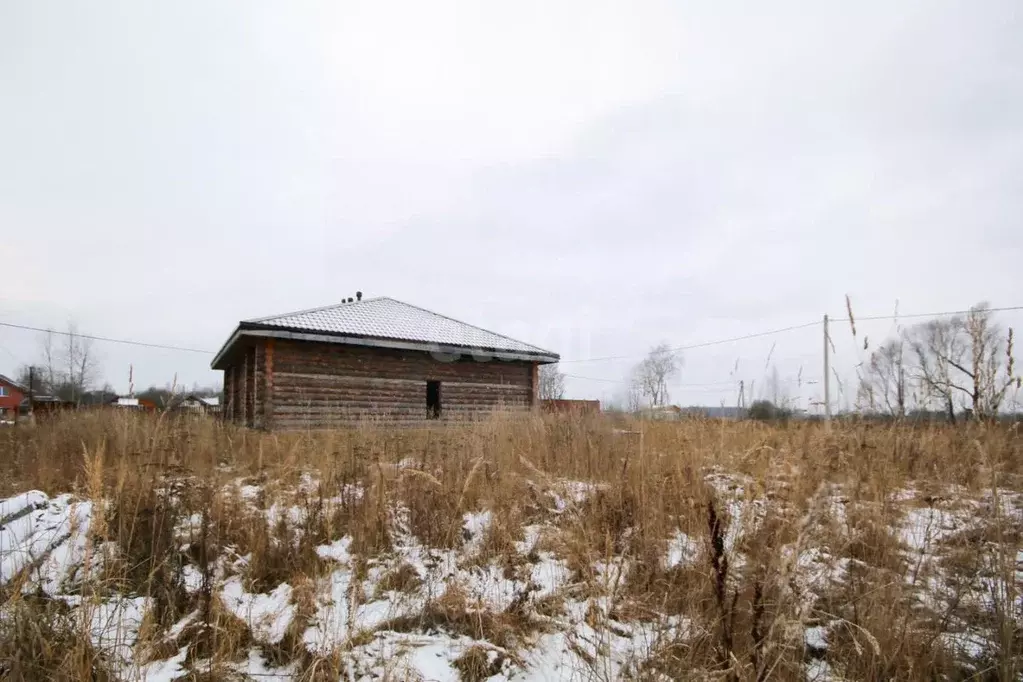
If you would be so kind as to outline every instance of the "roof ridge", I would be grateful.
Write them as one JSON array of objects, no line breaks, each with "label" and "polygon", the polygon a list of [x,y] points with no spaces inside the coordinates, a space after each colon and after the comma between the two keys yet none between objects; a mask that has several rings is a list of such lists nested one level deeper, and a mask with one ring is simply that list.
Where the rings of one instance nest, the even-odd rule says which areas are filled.
[{"label": "roof ridge", "polygon": [[[241,321],[238,327],[272,328],[279,327],[296,329],[319,330],[331,333],[343,333],[346,326],[351,333],[368,338],[408,340],[414,342],[450,343],[457,346],[498,351],[506,349],[531,355],[558,356],[554,352],[498,332],[493,331],[423,307],[387,296],[380,296],[349,303],[343,302]],[[354,308],[359,303],[375,303],[359,314]]]},{"label": "roof ridge", "polygon": [[352,306],[364,303],[385,299],[388,297],[375,297],[371,298],[364,298],[350,303],[346,301],[300,310],[262,317],[242,320],[242,322],[251,323],[260,323],[280,318],[313,313],[327,310],[344,306]]},{"label": "roof ridge", "polygon": [[[544,353],[550,353],[552,352],[542,348],[491,330],[439,313],[433,311],[426,308],[391,298],[391,300],[406,306],[417,309],[462,325],[476,329],[512,342],[524,345]],[[389,297],[379,297],[383,299]]]},{"label": "roof ridge", "polygon": [[21,391],[27,391],[28,389],[24,385],[17,381],[6,376],[7,375],[0,374],[0,381],[3,381],[13,386]]}]

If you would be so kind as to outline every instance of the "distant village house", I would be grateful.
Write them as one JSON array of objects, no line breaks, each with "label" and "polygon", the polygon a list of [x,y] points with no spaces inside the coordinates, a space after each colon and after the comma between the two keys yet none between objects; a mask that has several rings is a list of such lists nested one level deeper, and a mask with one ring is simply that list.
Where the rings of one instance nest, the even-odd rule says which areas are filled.
[{"label": "distant village house", "polygon": [[180,401],[176,407],[177,410],[184,412],[190,412],[200,414],[215,415],[220,413],[220,401],[218,397],[190,395]]},{"label": "distant village house", "polygon": [[107,405],[114,408],[124,410],[134,411],[155,412],[157,408],[156,403],[147,399],[131,397],[116,397],[109,401]]},{"label": "distant village house", "polygon": [[5,423],[15,423],[19,415],[21,405],[28,392],[27,388],[3,375],[0,375],[0,422]]},{"label": "distant village house", "polygon": [[546,399],[541,401],[541,408],[545,413],[564,414],[599,414],[601,409],[599,400],[554,399]]}]

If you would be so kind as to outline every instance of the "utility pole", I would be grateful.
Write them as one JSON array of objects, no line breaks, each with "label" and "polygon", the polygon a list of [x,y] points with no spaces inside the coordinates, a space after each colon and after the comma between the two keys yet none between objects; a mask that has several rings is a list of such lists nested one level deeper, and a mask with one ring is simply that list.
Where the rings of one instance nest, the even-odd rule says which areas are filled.
[{"label": "utility pole", "polygon": [[826,313],[823,318],[824,370],[824,374],[823,381],[824,389],[823,403],[824,401],[825,422],[831,422],[831,409],[829,397],[830,379],[830,373],[829,350],[830,343],[829,334],[829,321],[828,316]]},{"label": "utility pole", "polygon": [[[28,405],[26,417],[30,425],[34,423],[34,384],[35,378],[33,365],[29,365]],[[15,421],[17,424],[17,416]]]}]

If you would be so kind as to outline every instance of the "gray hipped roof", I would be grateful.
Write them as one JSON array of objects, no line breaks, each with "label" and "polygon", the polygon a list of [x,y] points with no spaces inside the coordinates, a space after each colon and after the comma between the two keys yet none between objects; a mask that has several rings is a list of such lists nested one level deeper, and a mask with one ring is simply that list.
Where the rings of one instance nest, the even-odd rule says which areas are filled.
[{"label": "gray hipped roof", "polygon": [[556,353],[387,297],[379,297],[279,315],[242,321],[236,331],[217,355],[212,364],[215,368],[238,336],[247,335],[303,339],[415,350],[482,350],[503,358],[555,362],[560,358]]}]

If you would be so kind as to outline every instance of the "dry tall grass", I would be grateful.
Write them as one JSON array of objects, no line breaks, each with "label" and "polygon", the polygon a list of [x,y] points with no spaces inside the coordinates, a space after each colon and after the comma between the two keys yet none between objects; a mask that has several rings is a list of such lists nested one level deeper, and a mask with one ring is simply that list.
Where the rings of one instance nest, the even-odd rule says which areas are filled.
[{"label": "dry tall grass", "polygon": [[[572,618],[570,604],[585,604],[581,619],[599,641],[567,640],[592,679],[825,679],[1018,679],[1022,673],[1018,563],[1022,526],[1014,495],[1023,489],[1019,434],[1002,426],[761,424],[709,421],[666,423],[526,417],[418,430],[377,428],[265,435],[208,421],[97,413],[65,416],[49,423],[0,431],[1,497],[33,488],[92,501],[94,511],[85,563],[69,580],[60,600],[36,587],[28,570],[0,589],[0,665],[8,680],[95,680],[127,675],[88,628],[112,594],[144,599],[147,606],[136,640],[128,643],[136,666],[184,653],[189,679],[238,679],[234,664],[254,649],[298,680],[349,679],[350,653],[383,632],[444,632],[474,641],[453,664],[463,680],[482,680],[507,669],[528,668],[529,648]],[[356,577],[374,581],[376,594],[423,594],[422,575],[394,556],[404,532],[427,548],[464,550],[469,563],[522,577],[544,552],[564,563],[572,576],[553,593],[536,598],[526,589],[501,610],[481,609],[456,581],[429,588],[422,604],[369,630],[355,631],[326,649],[312,646],[307,635],[336,564],[321,549],[347,537]],[[294,613],[281,637],[267,637],[228,608],[221,587],[235,574],[249,594],[268,594],[287,583]],[[653,624],[651,646],[631,660],[612,662],[613,639],[636,624]],[[470,537],[464,515],[485,510],[491,514],[482,538]],[[672,539],[691,539],[687,560],[665,561]],[[352,608],[377,597],[351,589]],[[924,536],[907,538],[906,519],[924,519],[909,531]],[[527,533],[538,535],[532,547],[522,550]]]}]

